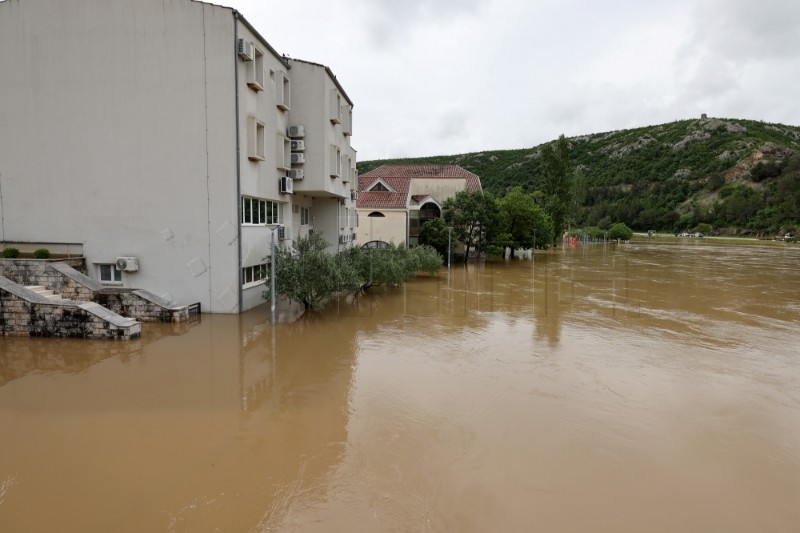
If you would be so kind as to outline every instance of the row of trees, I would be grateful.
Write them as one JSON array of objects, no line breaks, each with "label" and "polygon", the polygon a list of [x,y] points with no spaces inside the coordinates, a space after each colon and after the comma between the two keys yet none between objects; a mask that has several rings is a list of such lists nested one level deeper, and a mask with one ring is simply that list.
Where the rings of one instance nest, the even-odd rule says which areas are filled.
[{"label": "row of trees", "polygon": [[447,252],[448,240],[451,237],[463,244],[465,261],[472,252],[493,254],[509,247],[513,253],[518,248],[542,248],[548,246],[560,237],[566,228],[574,223],[586,196],[586,179],[580,172],[573,173],[570,161],[569,143],[562,134],[556,142],[543,146],[540,155],[542,172],[544,177],[542,190],[526,194],[521,186],[514,187],[501,198],[497,198],[489,192],[475,191],[461,191],[443,203],[443,219],[433,219],[421,227],[420,242],[432,246],[444,256]]},{"label": "row of trees", "polygon": [[[398,285],[416,276],[419,271],[435,274],[442,265],[442,258],[433,247],[421,245],[410,249],[403,246],[388,245],[380,248],[353,247],[334,255],[327,252],[328,244],[320,232],[293,240],[292,247],[282,244],[278,248],[273,262],[268,263],[264,278],[269,279],[272,275],[271,266],[275,264],[277,295],[302,304],[307,308],[318,308],[323,306],[336,294],[342,292],[362,292],[379,285]],[[263,298],[270,300],[270,291],[264,291]]]}]

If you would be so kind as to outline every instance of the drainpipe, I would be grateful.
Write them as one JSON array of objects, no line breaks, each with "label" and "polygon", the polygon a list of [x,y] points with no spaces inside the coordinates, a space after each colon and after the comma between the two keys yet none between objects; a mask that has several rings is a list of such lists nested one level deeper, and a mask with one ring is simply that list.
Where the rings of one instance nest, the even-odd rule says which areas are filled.
[{"label": "drainpipe", "polygon": [[236,207],[235,211],[236,215],[237,239],[237,259],[238,267],[237,274],[238,284],[237,288],[238,298],[238,312],[242,313],[243,309],[242,276],[242,236],[241,213],[242,206],[241,195],[241,159],[240,136],[239,92],[238,73],[238,56],[237,52],[238,36],[238,28],[239,12],[233,9],[234,29],[233,56],[234,60],[235,98],[235,134],[236,156]]}]

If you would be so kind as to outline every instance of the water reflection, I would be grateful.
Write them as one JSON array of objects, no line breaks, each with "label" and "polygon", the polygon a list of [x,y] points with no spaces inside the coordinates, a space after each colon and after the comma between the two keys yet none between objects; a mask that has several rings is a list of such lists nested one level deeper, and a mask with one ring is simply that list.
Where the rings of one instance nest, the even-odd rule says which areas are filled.
[{"label": "water reflection", "polygon": [[240,316],[203,316],[201,322],[177,331],[170,324],[145,324],[142,338],[127,344],[65,340],[0,338],[0,530],[12,531],[529,531],[532,524],[546,531],[714,531],[790,530],[800,519],[795,503],[800,492],[800,366],[797,356],[800,282],[795,272],[800,250],[694,245],[590,247],[538,254],[534,260],[455,267],[449,276],[423,277],[401,288],[381,288],[359,298],[348,296],[323,311],[271,327],[266,307]]}]

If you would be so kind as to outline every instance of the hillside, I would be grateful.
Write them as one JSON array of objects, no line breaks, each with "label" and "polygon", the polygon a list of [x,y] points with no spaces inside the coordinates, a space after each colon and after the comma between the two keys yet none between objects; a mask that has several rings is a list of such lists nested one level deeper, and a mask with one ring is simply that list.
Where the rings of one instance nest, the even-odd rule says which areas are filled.
[{"label": "hillside", "polygon": [[[576,223],[586,226],[603,225],[609,221],[621,221],[636,229],[682,230],[706,222],[722,233],[747,233],[785,231],[800,226],[800,127],[745,120],[704,118],[633,129],[608,132],[570,138],[571,160],[575,169],[584,176],[587,187]],[[447,156],[358,162],[358,172],[363,173],[387,163],[424,163],[457,164],[480,176],[485,189],[500,197],[513,187],[519,185],[529,192],[538,190],[542,179],[539,158],[540,146],[527,149],[493,151]]]}]

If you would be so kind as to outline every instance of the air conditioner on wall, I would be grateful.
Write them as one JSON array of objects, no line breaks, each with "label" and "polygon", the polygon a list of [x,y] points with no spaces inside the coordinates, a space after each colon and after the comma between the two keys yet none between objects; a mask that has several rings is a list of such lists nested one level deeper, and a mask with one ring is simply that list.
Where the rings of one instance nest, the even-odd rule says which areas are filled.
[{"label": "air conditioner on wall", "polygon": [[302,180],[304,177],[304,170],[302,169],[293,169],[289,171],[289,177],[290,177],[294,180]]},{"label": "air conditioner on wall", "polygon": [[291,151],[304,151],[305,149],[305,145],[303,140],[291,140]]},{"label": "air conditioner on wall", "polygon": [[285,226],[281,226],[277,228],[277,239],[281,241],[286,240],[286,230]]},{"label": "air conditioner on wall", "polygon": [[244,40],[243,38],[238,39],[237,51],[240,58],[246,61],[253,61],[255,54],[255,48],[253,43]]},{"label": "air conditioner on wall", "polygon": [[305,158],[303,153],[302,152],[298,152],[296,153],[292,153],[291,156],[291,163],[293,164],[300,165],[305,163]]},{"label": "air conditioner on wall", "polygon": [[302,138],[305,136],[304,127],[303,125],[295,125],[293,126],[289,126],[288,131],[288,136],[292,138]]},{"label": "air conditioner on wall", "polygon": [[116,260],[116,266],[117,270],[130,272],[134,272],[139,270],[138,258],[134,257],[118,257]]},{"label": "air conditioner on wall", "polygon": [[352,190],[351,193],[351,200],[353,201],[357,201],[358,197],[358,191],[354,190]]},{"label": "air conditioner on wall", "polygon": [[286,176],[282,176],[280,180],[279,188],[281,193],[292,194],[293,192],[293,182],[292,178]]}]

